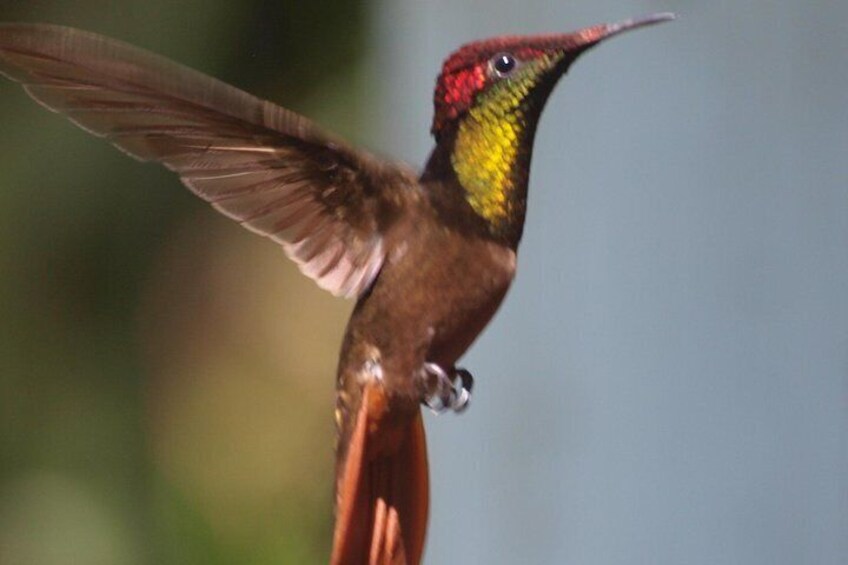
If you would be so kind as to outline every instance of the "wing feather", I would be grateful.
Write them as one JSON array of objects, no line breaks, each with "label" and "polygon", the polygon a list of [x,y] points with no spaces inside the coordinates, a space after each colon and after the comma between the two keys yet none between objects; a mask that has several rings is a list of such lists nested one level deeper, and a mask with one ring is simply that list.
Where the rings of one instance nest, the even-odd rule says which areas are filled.
[{"label": "wing feather", "polygon": [[372,283],[384,260],[384,236],[394,219],[418,196],[414,173],[401,166],[387,163],[353,149],[300,116],[198,72],[132,46],[88,32],[57,26],[37,24],[0,24],[0,73],[22,84],[27,93],[48,109],[62,114],[83,129],[106,139],[136,159],[159,162],[179,175],[186,186],[218,210],[251,230],[278,242],[305,274],[335,295],[359,295]]}]

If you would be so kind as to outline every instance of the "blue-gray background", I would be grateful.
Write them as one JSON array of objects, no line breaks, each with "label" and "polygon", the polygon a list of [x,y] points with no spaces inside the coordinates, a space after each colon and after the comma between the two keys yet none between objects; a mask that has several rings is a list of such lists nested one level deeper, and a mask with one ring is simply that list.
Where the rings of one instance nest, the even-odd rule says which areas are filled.
[{"label": "blue-gray background", "polygon": [[[384,0],[364,6],[323,1],[308,9],[191,1],[179,7],[156,1],[106,8],[104,2],[46,2],[10,9],[3,19],[48,19],[128,39],[293,107],[375,150],[421,164],[428,154],[432,81],[446,53],[467,40],[496,34],[556,31],[658,11],[676,10],[681,20],[618,38],[586,54],[563,80],[548,104],[536,140],[528,218],[516,282],[497,318],[463,361],[478,377],[472,407],[464,416],[427,417],[433,482],[427,563],[724,564],[848,563],[848,114],[848,4],[837,2],[522,1]],[[42,111],[6,83],[1,84],[0,220],[0,336],[0,563],[307,563],[325,560],[330,532],[333,360],[349,305],[326,297],[284,264],[274,246],[239,231],[182,192],[170,175],[136,164]]]}]

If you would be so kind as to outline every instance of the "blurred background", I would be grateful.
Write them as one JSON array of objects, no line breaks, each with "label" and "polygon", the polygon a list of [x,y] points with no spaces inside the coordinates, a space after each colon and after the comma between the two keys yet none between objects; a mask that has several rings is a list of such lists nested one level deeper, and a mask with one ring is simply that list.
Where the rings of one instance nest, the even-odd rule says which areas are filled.
[{"label": "blurred background", "polygon": [[[461,42],[497,34],[560,31],[657,11],[676,10],[681,21],[619,37],[581,58],[552,96],[537,135],[528,219],[517,280],[502,310],[463,361],[478,378],[471,410],[461,416],[427,417],[433,481],[427,563],[724,564],[848,563],[848,204],[848,5],[843,2],[540,1],[295,1],[0,1],[0,21],[43,21],[85,28],[143,46],[307,115],[355,142],[420,166],[430,150],[431,89],[442,59]],[[332,520],[333,382],[337,351],[351,304],[324,294],[287,262],[278,248],[219,216],[158,167],[139,164],[38,107],[10,82],[0,82],[0,564],[25,565],[322,563],[329,555]]]}]

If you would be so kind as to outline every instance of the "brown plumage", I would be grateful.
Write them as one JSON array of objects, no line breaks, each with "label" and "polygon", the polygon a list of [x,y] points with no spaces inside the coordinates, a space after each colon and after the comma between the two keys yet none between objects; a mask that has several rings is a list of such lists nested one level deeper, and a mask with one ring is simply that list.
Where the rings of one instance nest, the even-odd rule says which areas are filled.
[{"label": "brown plumage", "polygon": [[[517,248],[523,225],[529,163],[536,120],[553,85],[580,53],[603,39],[626,29],[670,19],[666,14],[640,21],[590,28],[571,34],[490,40],[465,46],[446,62],[437,87],[434,133],[439,141],[421,177],[404,166],[377,159],[324,132],[303,117],[165,59],[117,41],[70,28],[35,24],[0,24],[0,73],[18,82],[39,102],[139,159],[159,162],[177,173],[189,189],[244,226],[279,243],[305,274],[335,295],[359,297],[343,341],[338,370],[337,422],[336,521],[331,562],[335,564],[417,564],[423,555],[428,509],[428,476],[426,446],[420,405],[437,396],[457,411],[463,407],[457,395],[454,364],[495,314],[515,274]],[[485,167],[498,181],[498,186],[469,185]],[[510,203],[496,223],[486,212],[493,202]],[[503,153],[505,162],[484,153],[489,146]],[[476,201],[483,189],[483,205]]]}]

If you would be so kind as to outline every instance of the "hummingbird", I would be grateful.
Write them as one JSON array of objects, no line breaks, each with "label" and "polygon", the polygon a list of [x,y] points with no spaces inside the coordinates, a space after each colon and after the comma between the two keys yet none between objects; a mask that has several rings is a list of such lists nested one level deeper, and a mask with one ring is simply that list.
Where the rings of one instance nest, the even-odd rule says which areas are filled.
[{"label": "hummingbird", "polygon": [[497,311],[516,273],[516,256],[524,225],[534,133],[543,108],[555,85],[584,51],[625,31],[675,19],[673,14],[661,13],[641,19],[591,26],[572,33],[497,37],[464,45],[447,58],[436,81],[432,127],[435,146],[422,172],[355,148],[300,115],[147,51],[89,32],[54,25],[9,23],[0,25],[0,73],[17,82],[37,101],[139,160],[158,162],[177,174],[185,186],[222,213],[279,245],[305,275],[334,295],[357,299],[341,347],[337,373],[335,515],[331,564],[418,564],[424,551],[429,502],[428,465],[421,405],[440,412],[466,409],[474,381],[470,372],[455,365]]}]

